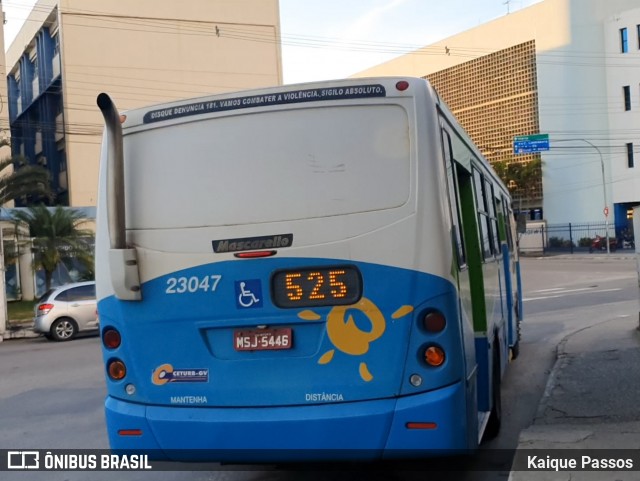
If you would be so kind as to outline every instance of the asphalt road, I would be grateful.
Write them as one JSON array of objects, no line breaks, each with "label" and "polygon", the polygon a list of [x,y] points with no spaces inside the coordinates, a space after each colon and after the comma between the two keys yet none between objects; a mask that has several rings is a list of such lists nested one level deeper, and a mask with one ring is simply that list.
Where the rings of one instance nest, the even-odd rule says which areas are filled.
[{"label": "asphalt road", "polygon": [[[520,357],[511,364],[503,381],[503,429],[498,438],[482,446],[478,457],[497,449],[516,448],[520,432],[532,423],[551,368],[555,360],[555,348],[565,336],[580,329],[604,312],[622,316],[637,315],[638,283],[634,260],[630,258],[602,259],[600,255],[590,258],[552,259],[523,259],[523,279],[526,321],[523,326],[523,336]],[[103,404],[105,392],[99,340],[94,337],[79,339],[66,343],[52,343],[42,338],[6,341],[0,345],[0,449],[108,448],[104,425]],[[248,467],[244,466],[209,472],[105,472],[101,473],[59,472],[1,473],[1,479],[20,480],[116,480],[120,481],[149,480],[225,480],[278,481],[300,479],[301,474],[272,467]],[[424,479],[425,471],[434,467],[433,463],[422,461],[409,463],[389,463],[366,475],[367,479]],[[309,466],[313,471],[304,473],[304,478],[317,480],[362,479],[364,466],[354,465],[333,471],[324,466]],[[506,479],[509,466],[497,465],[494,471],[473,471],[473,458],[465,471],[455,479],[481,481]]]}]

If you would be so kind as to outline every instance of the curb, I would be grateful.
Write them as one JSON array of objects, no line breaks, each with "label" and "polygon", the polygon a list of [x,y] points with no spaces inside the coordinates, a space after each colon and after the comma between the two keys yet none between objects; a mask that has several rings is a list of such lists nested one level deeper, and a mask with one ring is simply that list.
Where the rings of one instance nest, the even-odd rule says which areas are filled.
[{"label": "curb", "polygon": [[565,253],[561,254],[549,254],[545,255],[541,253],[532,254],[521,254],[521,258],[525,258],[539,260],[556,260],[560,259],[565,260],[581,260],[579,261],[590,260],[600,262],[604,262],[610,260],[627,260],[636,258],[636,253],[613,253],[608,255],[606,254],[584,254],[580,253],[574,254]]},{"label": "curb", "polygon": [[10,329],[10,328],[0,334],[0,343],[4,340],[17,339],[35,338],[41,336],[41,334],[34,331],[32,327],[21,327],[23,328]]}]

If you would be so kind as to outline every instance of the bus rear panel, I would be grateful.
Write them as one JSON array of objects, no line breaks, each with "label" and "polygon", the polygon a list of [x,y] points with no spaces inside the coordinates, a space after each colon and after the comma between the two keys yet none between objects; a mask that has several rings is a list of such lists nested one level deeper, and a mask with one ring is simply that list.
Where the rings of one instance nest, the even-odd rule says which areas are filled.
[{"label": "bus rear panel", "polygon": [[[327,459],[366,459],[475,449],[478,442],[477,401],[473,345],[466,319],[461,313],[441,145],[436,132],[435,95],[426,82],[412,78],[408,88],[399,90],[397,78],[371,81],[355,80],[224,95],[127,112],[123,141],[126,244],[136,258],[128,263],[139,275],[139,301],[119,298],[117,284],[122,280],[109,256],[115,249],[110,241],[106,166],[101,167],[96,254],[99,308],[107,383],[106,417],[111,448],[153,452],[157,458],[231,461]],[[105,141],[103,159],[110,155]]]}]

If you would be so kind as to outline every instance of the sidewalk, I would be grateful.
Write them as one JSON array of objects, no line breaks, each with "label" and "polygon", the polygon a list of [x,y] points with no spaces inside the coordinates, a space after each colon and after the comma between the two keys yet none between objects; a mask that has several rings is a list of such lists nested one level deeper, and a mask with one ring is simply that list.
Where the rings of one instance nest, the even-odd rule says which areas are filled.
[{"label": "sidewalk", "polygon": [[[545,392],[539,406],[534,423],[520,434],[518,450],[540,449],[540,456],[564,455],[559,450],[609,449],[613,451],[605,453],[609,458],[617,450],[640,450],[640,335],[637,318],[626,317],[607,320],[574,333],[563,340],[558,347],[558,357],[550,375]],[[544,471],[512,471],[509,481],[640,481],[640,466],[634,466],[634,471],[566,471],[562,472]],[[620,457],[628,457],[620,452]]]}]

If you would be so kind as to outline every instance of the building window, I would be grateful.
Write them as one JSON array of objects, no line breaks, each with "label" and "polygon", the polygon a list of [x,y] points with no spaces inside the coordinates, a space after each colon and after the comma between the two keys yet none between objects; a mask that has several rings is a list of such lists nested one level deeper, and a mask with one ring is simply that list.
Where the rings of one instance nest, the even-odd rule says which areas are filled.
[{"label": "building window", "polygon": [[633,143],[627,143],[626,145],[627,155],[628,167],[633,169],[634,165],[633,148]]},{"label": "building window", "polygon": [[631,97],[630,86],[624,86],[623,88],[624,104],[624,110],[626,111],[630,111],[631,109]]},{"label": "building window", "polygon": [[627,53],[628,51],[628,37],[627,28],[623,28],[621,29],[620,30],[621,52],[622,53]]}]

